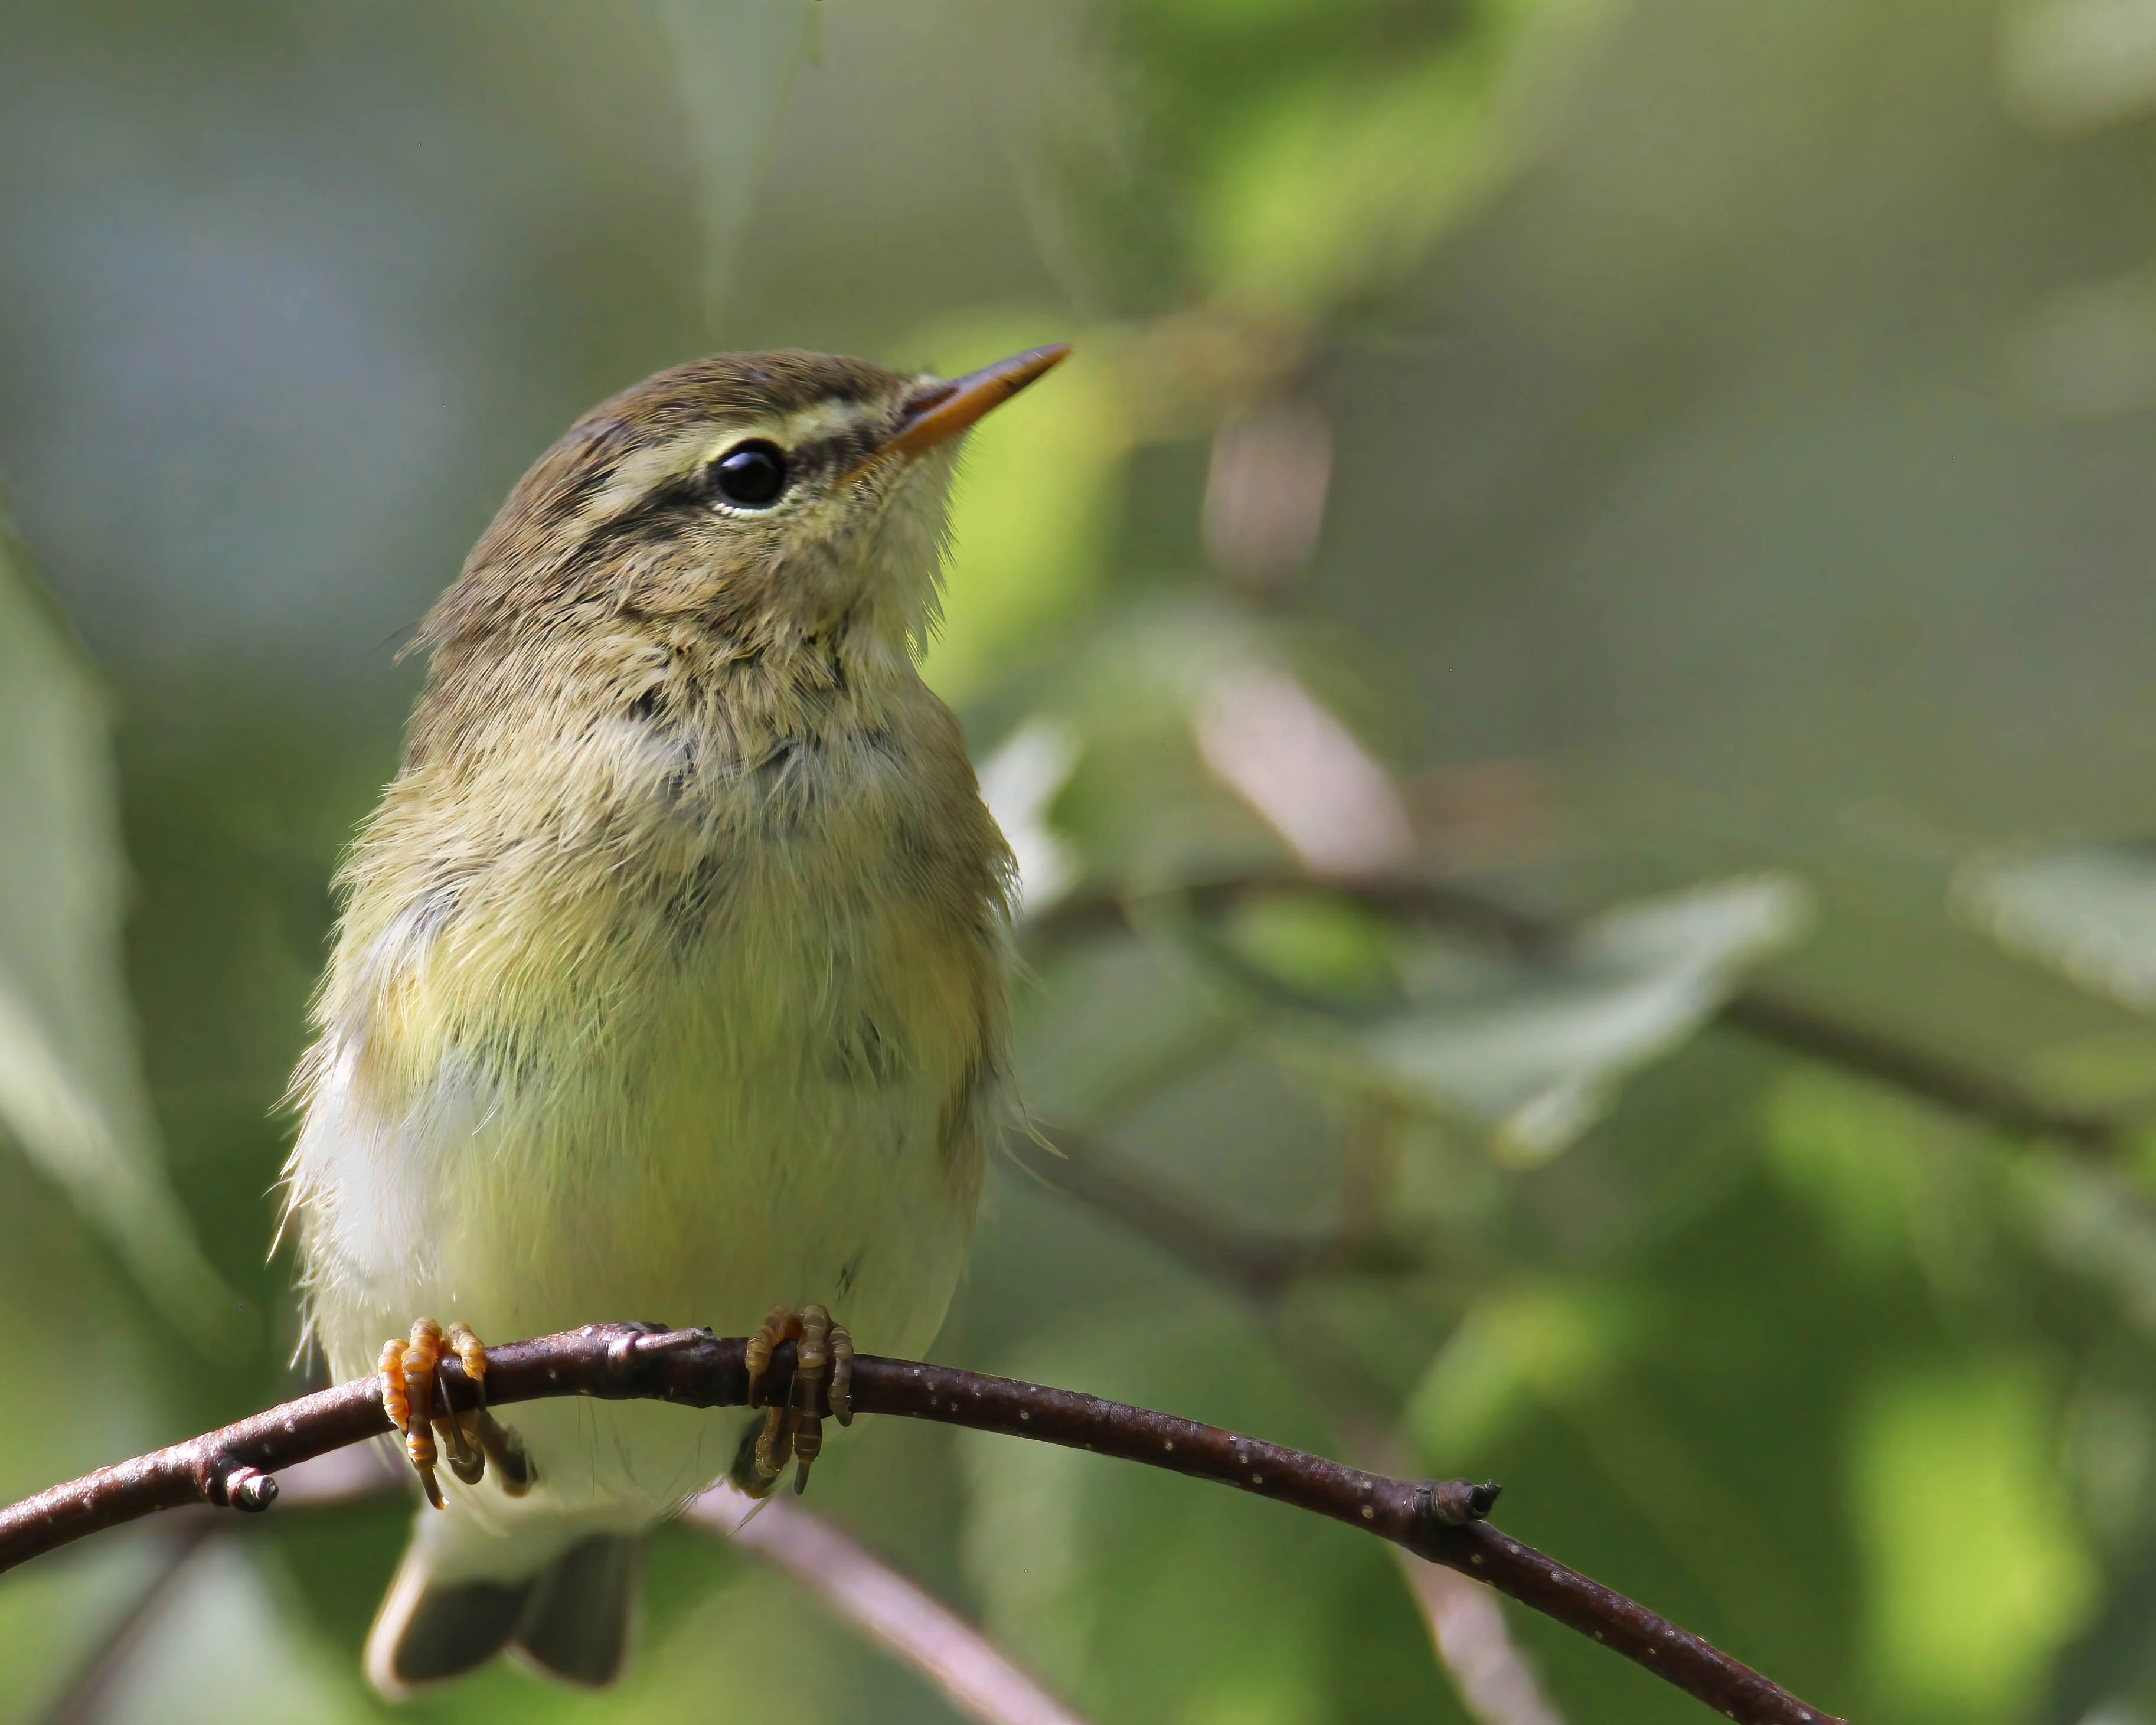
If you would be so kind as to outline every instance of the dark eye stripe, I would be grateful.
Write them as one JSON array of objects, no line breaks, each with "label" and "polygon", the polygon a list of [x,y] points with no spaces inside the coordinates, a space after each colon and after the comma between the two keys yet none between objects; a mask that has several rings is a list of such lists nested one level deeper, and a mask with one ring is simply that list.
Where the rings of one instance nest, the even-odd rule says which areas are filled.
[{"label": "dark eye stripe", "polygon": [[[673,475],[614,515],[589,525],[577,551],[580,556],[653,532],[671,535],[673,522],[708,518],[715,502],[723,501],[711,484],[716,460],[707,460]],[[798,445],[786,453],[789,493],[834,474],[852,470],[875,448],[881,439],[867,426],[836,432]],[[611,465],[589,475],[581,484],[593,495],[615,481],[615,470]],[[741,445],[732,444],[721,453],[720,459]],[[744,506],[728,502],[730,510]]]}]

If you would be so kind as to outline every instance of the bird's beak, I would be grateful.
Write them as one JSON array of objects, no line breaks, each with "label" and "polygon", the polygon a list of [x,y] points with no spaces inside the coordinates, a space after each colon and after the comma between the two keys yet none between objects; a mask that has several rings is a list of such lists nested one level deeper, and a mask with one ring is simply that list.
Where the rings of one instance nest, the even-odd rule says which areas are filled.
[{"label": "bird's beak", "polygon": [[916,454],[961,433],[1063,361],[1071,351],[1067,345],[1060,344],[1029,350],[952,380],[924,384],[907,403],[906,414],[897,430],[878,450],[879,456]]}]

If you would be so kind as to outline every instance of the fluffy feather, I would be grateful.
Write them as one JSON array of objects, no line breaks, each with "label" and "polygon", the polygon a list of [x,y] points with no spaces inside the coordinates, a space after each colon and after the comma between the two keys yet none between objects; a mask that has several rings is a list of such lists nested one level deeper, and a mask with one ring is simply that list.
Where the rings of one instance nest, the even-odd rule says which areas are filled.
[{"label": "fluffy feather", "polygon": [[[874,1352],[924,1352],[956,1285],[977,1200],[993,1087],[1003,1061],[1009,853],[980,799],[956,721],[918,679],[911,652],[930,623],[952,450],[860,467],[899,422],[918,382],[855,361],[786,354],[721,357],[663,373],[588,414],[522,480],[424,629],[434,658],[402,769],[351,853],[336,947],[316,1009],[318,1037],[295,1081],[305,1119],[287,1173],[312,1329],[340,1378],[371,1371],[380,1343],[424,1312],[499,1341],[604,1319],[650,1319],[746,1334],[773,1303],[824,1302]],[[429,1582],[521,1581],[591,1536],[639,1531],[725,1467],[741,1415],[565,1400],[518,1409],[539,1482],[524,1499],[449,1484],[449,1511],[421,1524]],[[789,451],[794,485],[772,510],[730,511],[699,486],[715,454],[752,435]]]}]

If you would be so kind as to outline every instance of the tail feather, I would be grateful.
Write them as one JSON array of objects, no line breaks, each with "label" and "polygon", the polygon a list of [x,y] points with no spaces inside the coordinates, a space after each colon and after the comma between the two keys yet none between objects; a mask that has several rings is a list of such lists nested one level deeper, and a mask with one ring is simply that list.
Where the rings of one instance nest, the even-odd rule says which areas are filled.
[{"label": "tail feather", "polygon": [[550,1675],[581,1686],[596,1687],[609,1684],[619,1675],[629,1649],[645,1542],[639,1537],[597,1534],[570,1549],[543,1572],[512,1638],[514,1653]]},{"label": "tail feather", "polygon": [[629,1653],[644,1541],[636,1536],[600,1534],[588,1537],[524,1578],[444,1580],[435,1579],[421,1542],[408,1550],[369,1635],[365,1663],[368,1680],[386,1699],[398,1700],[476,1669],[506,1651],[531,1669],[581,1686],[603,1686],[619,1676]]},{"label": "tail feather", "polygon": [[463,1675],[486,1663],[507,1645],[528,1609],[538,1579],[433,1582],[417,1550],[408,1553],[377,1615],[366,1652],[366,1674],[374,1687],[388,1699],[404,1699],[420,1688]]}]

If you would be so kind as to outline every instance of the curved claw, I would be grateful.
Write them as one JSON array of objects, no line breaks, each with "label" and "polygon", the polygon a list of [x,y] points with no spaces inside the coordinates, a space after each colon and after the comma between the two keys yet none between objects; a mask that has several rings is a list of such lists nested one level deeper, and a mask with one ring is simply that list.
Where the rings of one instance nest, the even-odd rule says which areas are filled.
[{"label": "curved claw", "polygon": [[831,1375],[827,1391],[827,1399],[833,1414],[842,1427],[850,1426],[854,1417],[851,1399],[854,1348],[850,1332],[843,1326],[834,1323],[830,1329]]},{"label": "curved claw", "polygon": [[748,1404],[754,1405],[757,1389],[768,1369],[773,1349],[778,1343],[798,1333],[798,1322],[788,1308],[783,1306],[773,1306],[745,1348],[744,1361],[747,1370]]},{"label": "curved claw", "polygon": [[[490,1415],[485,1404],[485,1348],[478,1336],[463,1323],[453,1323],[446,1332],[433,1319],[423,1317],[414,1322],[408,1338],[387,1341],[380,1355],[384,1412],[404,1437],[408,1457],[432,1507],[441,1508],[445,1503],[435,1470],[441,1459],[435,1439],[435,1426],[442,1427],[449,1440],[449,1466],[458,1480],[469,1486],[480,1483],[491,1459],[509,1495],[522,1495],[536,1476],[519,1438]],[[448,1352],[454,1352],[475,1393],[475,1406],[462,1417],[453,1410],[439,1368]]]},{"label": "curved claw", "polygon": [[796,1461],[795,1492],[804,1491],[811,1467],[822,1452],[822,1419],[818,1408],[825,1404],[843,1425],[852,1422],[851,1376],[854,1352],[850,1334],[821,1305],[809,1305],[797,1315],[784,1307],[774,1307],[745,1348],[750,1402],[753,1404],[777,1345],[788,1338],[798,1342],[797,1366],[784,1404],[767,1407],[761,1429],[744,1442],[732,1473],[737,1484],[757,1497],[767,1494],[790,1461]]},{"label": "curved claw", "polygon": [[[450,1440],[450,1471],[466,1486],[475,1486],[484,1478],[487,1457],[473,1445],[462,1421],[450,1404],[439,1372],[434,1374],[436,1420],[446,1428]],[[460,1322],[452,1322],[447,1332],[447,1342],[457,1356],[476,1397],[475,1414],[485,1414],[485,1378],[487,1364],[485,1346],[473,1331]]]},{"label": "curved claw", "polygon": [[381,1356],[384,1374],[383,1407],[404,1435],[408,1456],[433,1507],[442,1508],[444,1502],[434,1469],[439,1458],[431,1420],[438,1388],[434,1375],[443,1340],[441,1330],[430,1318],[416,1320],[407,1341],[386,1343]]},{"label": "curved claw", "polygon": [[795,1495],[804,1492],[811,1466],[822,1452],[822,1421],[816,1411],[819,1393],[829,1371],[831,1321],[827,1309],[818,1304],[804,1307],[801,1316],[797,1368],[792,1384],[790,1420],[793,1429],[793,1448],[797,1460]]}]

